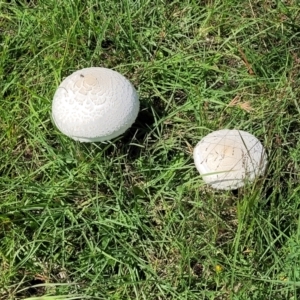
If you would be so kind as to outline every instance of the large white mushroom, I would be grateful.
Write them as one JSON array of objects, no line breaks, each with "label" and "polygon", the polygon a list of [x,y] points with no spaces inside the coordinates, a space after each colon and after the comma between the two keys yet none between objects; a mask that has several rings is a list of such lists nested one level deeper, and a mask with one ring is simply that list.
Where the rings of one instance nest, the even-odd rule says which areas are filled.
[{"label": "large white mushroom", "polygon": [[92,67],[79,70],[73,73],[62,81],[55,93],[52,105],[52,117],[58,129],[63,133],[73,139],[82,142],[96,142],[109,140],[118,136],[125,132],[134,122],[139,112],[139,101],[137,93],[132,84],[122,75],[117,72],[110,69],[97,67]]},{"label": "large white mushroom", "polygon": [[252,182],[256,178],[264,173],[267,163],[267,156],[264,148],[258,139],[251,134],[241,130],[232,130],[224,129],[222,130],[214,131],[206,136],[198,143],[194,149],[193,155],[195,164],[198,171],[203,176],[203,180],[214,188],[224,190],[236,189],[243,186],[246,182]]}]

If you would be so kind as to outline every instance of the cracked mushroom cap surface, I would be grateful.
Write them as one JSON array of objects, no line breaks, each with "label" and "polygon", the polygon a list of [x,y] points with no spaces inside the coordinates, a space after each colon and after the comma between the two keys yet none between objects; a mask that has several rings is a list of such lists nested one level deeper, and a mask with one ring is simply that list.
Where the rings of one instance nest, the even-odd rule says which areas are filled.
[{"label": "cracked mushroom cap surface", "polygon": [[116,137],[122,134],[134,123],[139,111],[139,101],[137,93],[134,87],[124,76],[117,72],[110,69],[98,67],[80,69],[63,80],[55,92],[52,104],[52,117],[55,124],[61,132],[73,139],[82,142],[93,142],[106,141]]},{"label": "cracked mushroom cap surface", "polygon": [[250,133],[240,130],[232,130],[224,129],[222,130],[214,131],[206,136],[198,143],[194,149],[193,155],[195,164],[205,183],[216,189],[225,190],[230,190],[239,188],[248,182],[253,182],[256,178],[264,173],[267,163],[267,156],[264,148],[258,139]]}]

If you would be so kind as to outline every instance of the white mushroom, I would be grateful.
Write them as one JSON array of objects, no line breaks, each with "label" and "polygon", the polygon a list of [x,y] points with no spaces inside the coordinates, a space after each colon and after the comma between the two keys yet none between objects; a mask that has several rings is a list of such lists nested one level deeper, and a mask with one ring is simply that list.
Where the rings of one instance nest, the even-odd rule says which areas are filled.
[{"label": "white mushroom", "polygon": [[118,136],[125,132],[134,122],[139,112],[139,101],[137,93],[132,84],[122,75],[115,71],[106,68],[92,67],[76,71],[62,81],[55,93],[52,105],[52,117],[58,129],[63,133],[73,139],[82,142],[96,142],[109,140]]},{"label": "white mushroom", "polygon": [[252,182],[256,178],[264,173],[267,163],[267,156],[263,146],[258,139],[249,133],[241,130],[229,130],[225,129],[210,133],[201,140],[196,146],[193,154],[196,167],[199,172],[203,177],[203,180],[214,188],[224,190],[236,189],[243,186],[247,182]]}]

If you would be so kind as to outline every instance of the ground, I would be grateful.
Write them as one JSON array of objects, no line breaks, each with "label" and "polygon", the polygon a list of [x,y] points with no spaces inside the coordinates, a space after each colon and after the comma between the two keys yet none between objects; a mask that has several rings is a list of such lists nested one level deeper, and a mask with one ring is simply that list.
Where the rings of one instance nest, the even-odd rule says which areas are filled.
[{"label": "ground", "polygon": [[[300,124],[300,78],[300,8],[297,0],[275,1],[234,0],[216,1],[175,0],[73,1],[40,0],[36,1],[0,1],[0,277],[0,299],[56,299],[173,299],[227,299],[300,299],[300,189],[299,182],[300,146],[299,142]],[[76,70],[92,66],[100,66],[114,69],[128,78],[138,91],[141,107],[137,120],[125,134],[107,143],[81,143],[71,140],[56,129],[51,119],[51,103],[55,91],[61,80]],[[265,175],[237,191],[217,191],[204,184],[193,163],[192,150],[199,140],[211,131],[225,128],[245,130],[256,136],[266,148],[269,163]]]}]

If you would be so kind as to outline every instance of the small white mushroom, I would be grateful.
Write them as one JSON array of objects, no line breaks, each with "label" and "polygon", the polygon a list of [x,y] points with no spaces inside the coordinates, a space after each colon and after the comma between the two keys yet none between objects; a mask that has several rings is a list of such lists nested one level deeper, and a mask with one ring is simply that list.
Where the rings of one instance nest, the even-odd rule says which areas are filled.
[{"label": "small white mushroom", "polygon": [[204,137],[196,146],[193,153],[194,161],[197,169],[202,176],[204,181],[216,189],[227,190],[236,189],[243,186],[245,183],[254,181],[254,179],[263,174],[266,168],[267,162],[267,156],[264,148],[258,139],[251,134],[241,130],[232,130],[222,129],[224,130],[215,131]]},{"label": "small white mushroom", "polygon": [[134,122],[139,112],[139,101],[137,93],[132,84],[122,75],[117,72],[110,69],[97,67],[91,67],[76,71],[62,81],[55,93],[52,105],[52,114],[53,120],[60,131],[71,138],[83,142],[96,142],[109,140],[118,136],[125,132]]}]

